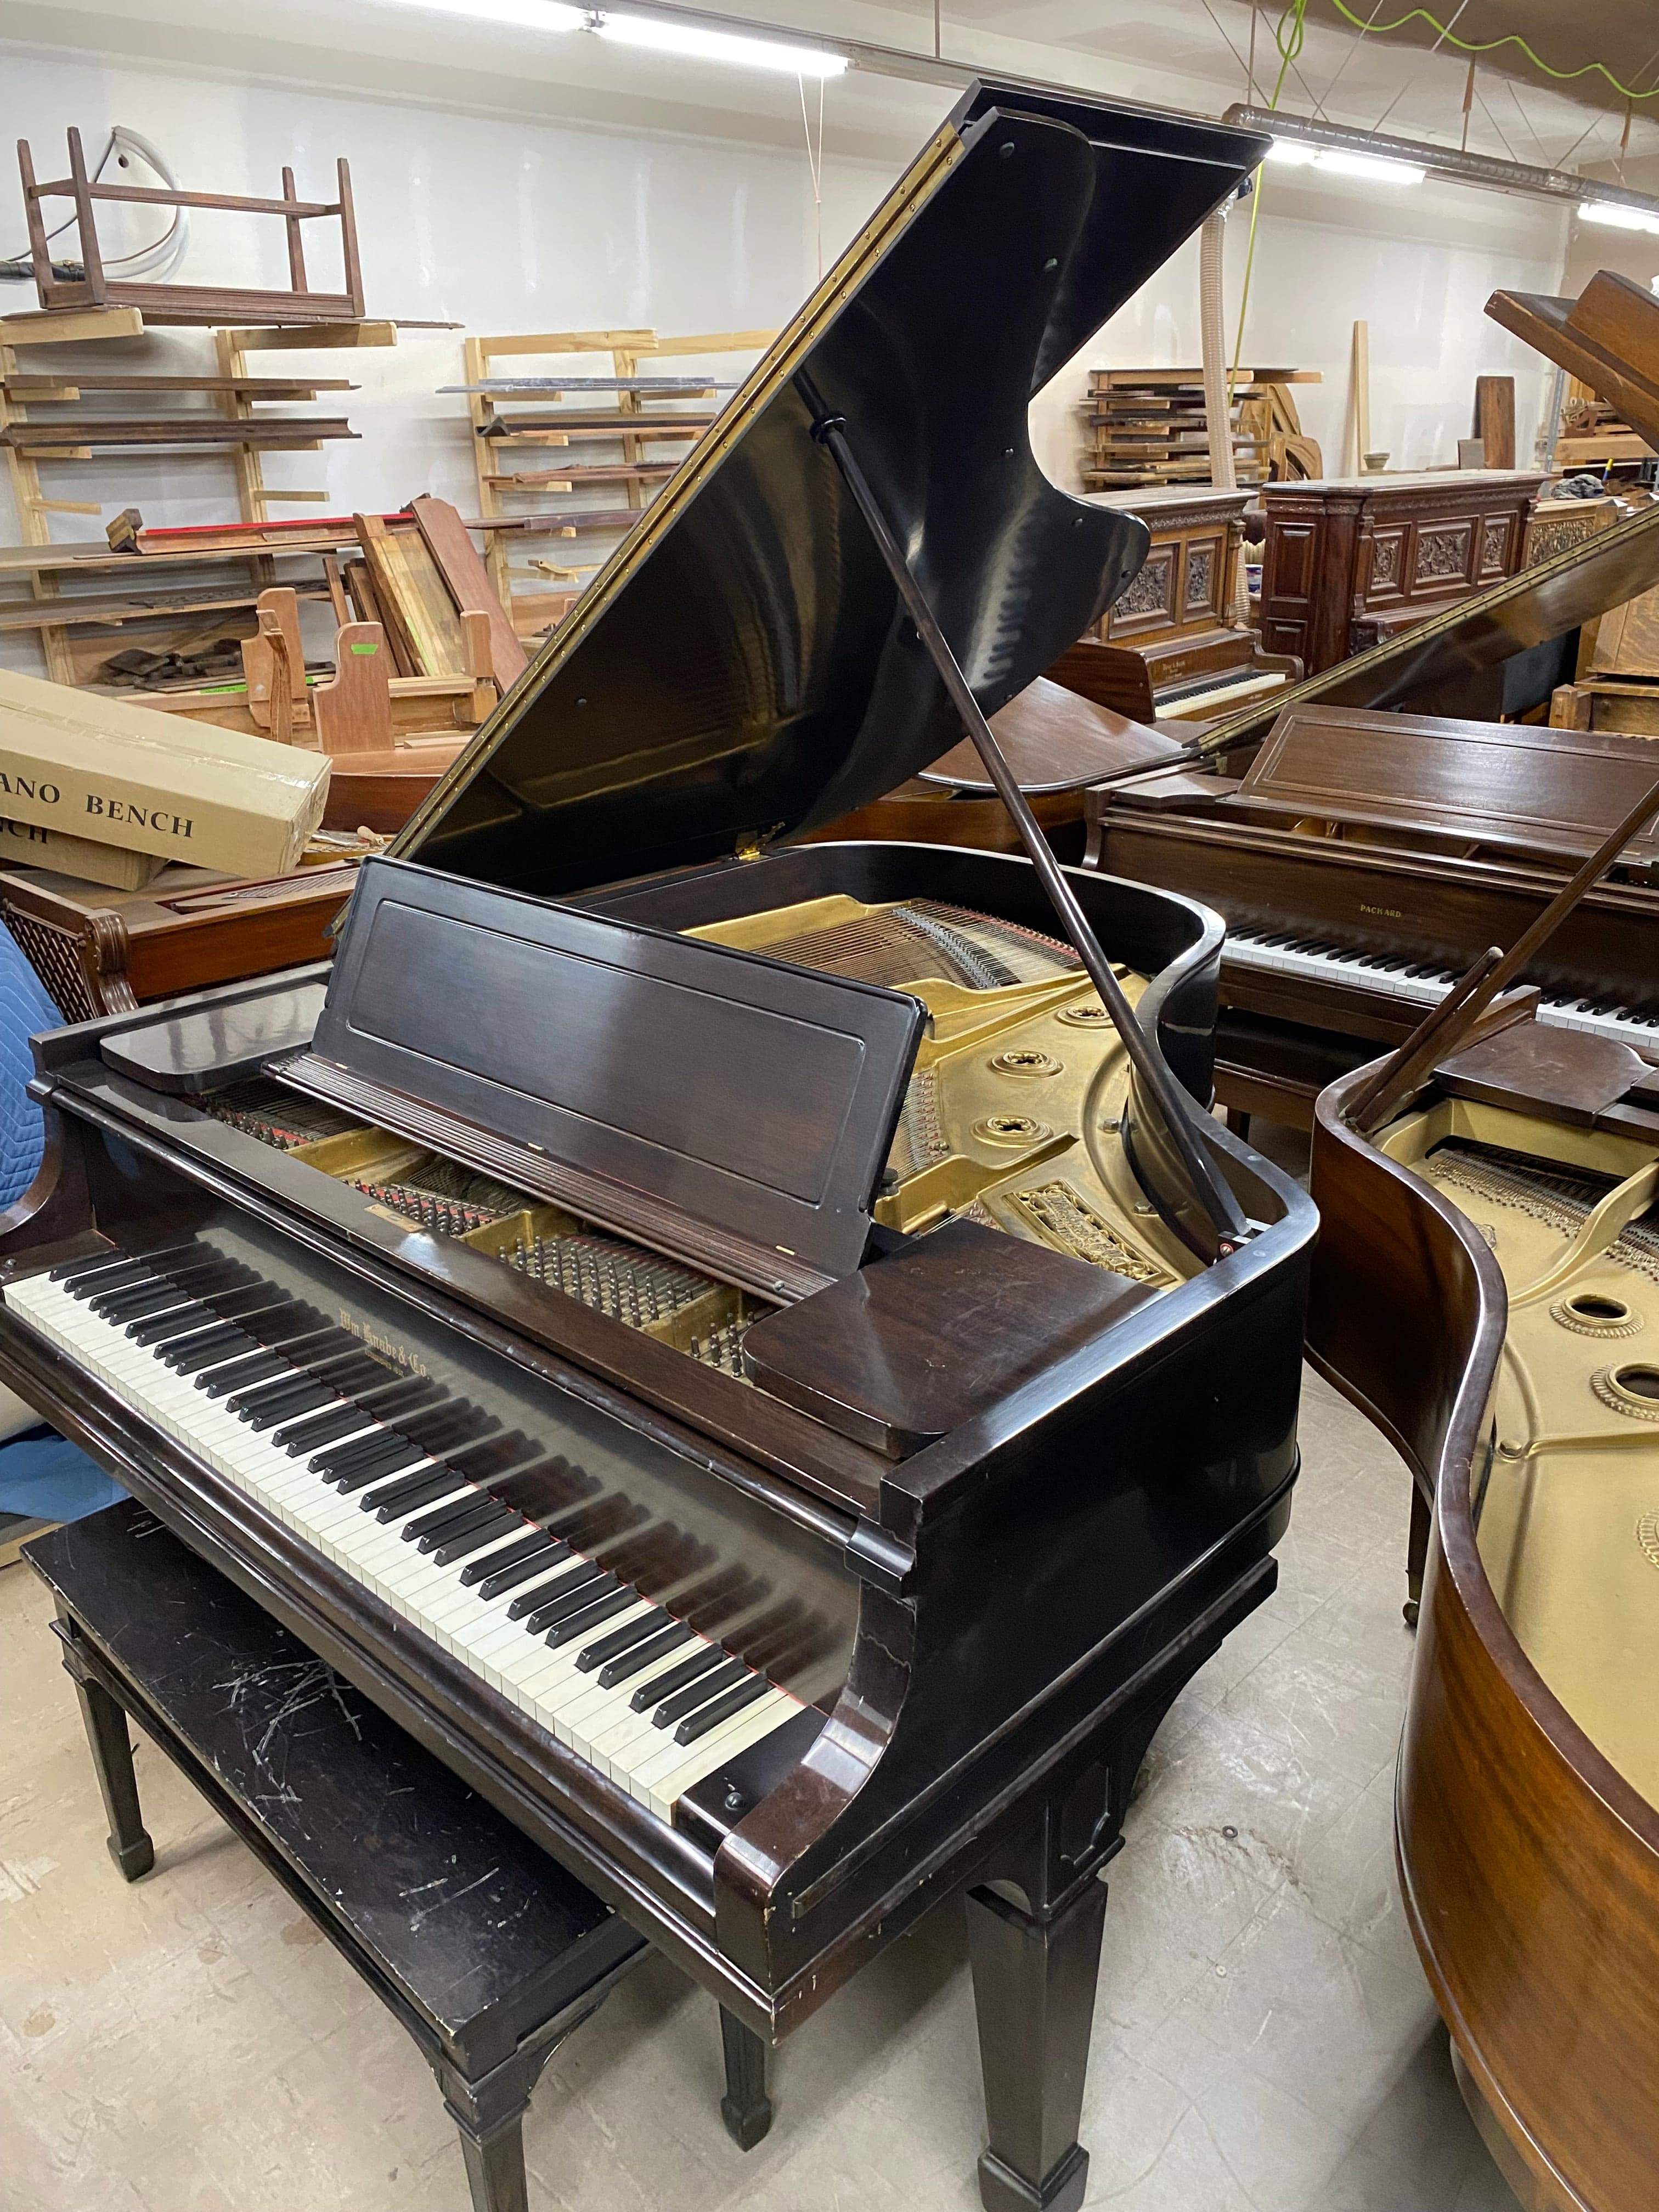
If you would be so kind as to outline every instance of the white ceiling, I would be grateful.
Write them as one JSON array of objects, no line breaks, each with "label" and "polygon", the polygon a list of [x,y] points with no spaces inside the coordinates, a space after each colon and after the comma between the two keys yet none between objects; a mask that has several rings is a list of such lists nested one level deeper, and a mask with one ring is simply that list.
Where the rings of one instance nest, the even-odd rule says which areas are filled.
[{"label": "white ceiling", "polygon": [[[796,81],[619,49],[587,35],[538,36],[376,0],[286,0],[234,14],[218,0],[0,0],[0,40],[239,78],[328,87],[465,110],[798,146],[803,130]],[[1214,114],[1244,95],[1254,23],[1256,95],[1265,100],[1279,69],[1272,37],[1278,6],[1256,10],[1237,0],[941,0],[940,47],[945,61]],[[1285,108],[1455,145],[1462,131],[1466,63],[1389,39],[1362,40],[1340,24],[1328,0],[1310,0],[1304,50],[1283,85]],[[1625,124],[1622,104],[1577,87],[1553,91],[1531,72],[1504,76],[1482,66],[1467,137],[1470,147],[1547,166],[1613,156]],[[825,143],[832,155],[892,165],[910,152],[951,102],[951,83],[907,76],[873,57],[825,91]],[[708,0],[708,11],[915,55],[925,69],[934,46],[933,0]],[[1570,67],[1595,52],[1597,4],[1621,30],[1632,0],[1590,0],[1572,13],[1572,50],[1558,58]],[[1631,153],[1659,151],[1659,122],[1640,116],[1632,126]],[[1659,47],[1659,16],[1642,0],[1639,8]]]}]

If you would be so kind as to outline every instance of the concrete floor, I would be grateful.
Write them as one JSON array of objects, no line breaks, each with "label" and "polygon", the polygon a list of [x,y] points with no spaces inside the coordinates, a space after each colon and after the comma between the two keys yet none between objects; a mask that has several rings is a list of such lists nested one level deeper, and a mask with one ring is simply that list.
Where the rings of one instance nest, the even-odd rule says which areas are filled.
[{"label": "concrete floor", "polygon": [[[1304,1468],[1277,1593],[1185,1693],[1154,1746],[1113,1878],[1083,2133],[1092,2154],[1088,2203],[1132,2212],[1516,2212],[1459,2102],[1439,2023],[1401,1919],[1392,1866],[1390,1793],[1410,1638],[1401,1620],[1407,1480],[1369,1427],[1310,1373],[1304,1407]],[[115,1875],[70,1684],[57,1665],[40,1586],[23,1568],[0,1574],[0,2209],[25,2212],[463,2212],[467,2195],[455,2135],[416,2049],[233,1838],[146,1743],[137,1755],[156,1870],[131,1889]],[[947,1905],[872,1966],[774,2060],[775,2129],[747,2158],[726,2141],[718,2115],[718,2032],[713,2001],[652,1959],[553,2059],[526,2124],[532,2211],[971,2212],[981,2122],[973,2018],[959,1913]]]}]

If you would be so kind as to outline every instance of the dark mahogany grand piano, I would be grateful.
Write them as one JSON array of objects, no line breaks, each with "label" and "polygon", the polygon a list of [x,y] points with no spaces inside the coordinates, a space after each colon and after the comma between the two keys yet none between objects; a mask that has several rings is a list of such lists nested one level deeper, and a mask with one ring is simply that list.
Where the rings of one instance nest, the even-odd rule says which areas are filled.
[{"label": "dark mahogany grand piano", "polygon": [[1026,860],[936,848],[783,842],[889,790],[959,738],[939,670],[850,487],[879,505],[984,714],[1016,695],[1120,592],[1146,547],[1141,525],[1060,495],[1036,471],[1025,433],[1029,397],[1260,160],[1264,141],[1164,117],[980,87],[963,103],[387,859],[363,872],[335,962],[58,1032],[37,1048],[50,1153],[4,1243],[0,1370],[202,1552],[638,1925],[755,2033],[782,2036],[941,1896],[968,1892],[990,2130],[980,2178],[988,2206],[1079,2206],[1088,2161],[1076,2138],[1109,1861],[1142,1753],[1175,1692],[1271,1588],[1289,1510],[1311,1208],[1301,1192],[1206,1117],[1220,925],[1181,896],[1079,872],[1083,960]]}]

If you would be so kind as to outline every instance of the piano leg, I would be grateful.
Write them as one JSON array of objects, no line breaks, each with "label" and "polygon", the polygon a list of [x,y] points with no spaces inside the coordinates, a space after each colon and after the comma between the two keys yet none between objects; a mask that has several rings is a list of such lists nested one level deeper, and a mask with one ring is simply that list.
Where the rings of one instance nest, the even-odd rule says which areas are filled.
[{"label": "piano leg", "polygon": [[1413,1627],[1417,1625],[1432,1523],[1432,1508],[1422,1487],[1413,1480],[1412,1486],[1412,1502],[1407,1567],[1407,1598],[1403,1611],[1405,1621]]},{"label": "piano leg", "polygon": [[985,2212],[1076,2212],[1085,2197],[1089,2154],[1077,2141],[1107,1899],[1104,1880],[1091,1875],[1060,1910],[1047,1913],[1024,1909],[995,1889],[979,1887],[967,1893],[969,1948],[977,2012],[988,2139],[977,2169]]},{"label": "piano leg", "polygon": [[75,1685],[109,1826],[107,1848],[122,1876],[130,1882],[151,1871],[155,1858],[153,1842],[143,1824],[139,1806],[131,1742],[125,1711],[102,1684],[81,1667],[64,1630],[64,1663]]},{"label": "piano leg", "polygon": [[744,2152],[754,2148],[769,2131],[774,2111],[766,2087],[768,2045],[722,2006],[720,2018],[726,2088],[720,2103],[721,2117],[728,2135]]}]

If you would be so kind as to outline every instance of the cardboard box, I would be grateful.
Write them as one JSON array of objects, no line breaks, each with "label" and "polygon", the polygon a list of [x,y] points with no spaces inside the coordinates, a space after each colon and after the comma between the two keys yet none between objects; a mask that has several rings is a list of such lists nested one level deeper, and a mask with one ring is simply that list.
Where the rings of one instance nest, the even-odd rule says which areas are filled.
[{"label": "cardboard box", "polygon": [[29,866],[122,890],[136,890],[146,887],[169,864],[159,856],[97,843],[27,823],[0,818],[0,866]]},{"label": "cardboard box", "polygon": [[0,815],[109,848],[124,848],[245,876],[268,876],[293,868],[325,811],[330,769],[328,757],[0,670]]}]

